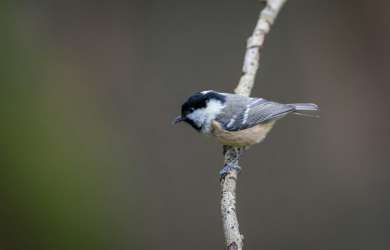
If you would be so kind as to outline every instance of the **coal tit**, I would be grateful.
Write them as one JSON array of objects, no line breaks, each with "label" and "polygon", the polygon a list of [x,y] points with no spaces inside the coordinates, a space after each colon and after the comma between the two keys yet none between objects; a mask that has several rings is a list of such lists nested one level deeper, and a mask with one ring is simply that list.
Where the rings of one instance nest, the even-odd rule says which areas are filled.
[{"label": "coal tit", "polygon": [[174,124],[184,121],[201,133],[215,136],[218,141],[225,145],[237,147],[246,147],[261,142],[272,128],[275,122],[279,119],[289,114],[300,114],[300,111],[316,111],[319,109],[316,104],[308,103],[282,104],[261,98],[253,98],[234,94],[222,93],[211,90],[207,90],[193,94],[183,104],[181,110],[181,115],[174,120]]}]

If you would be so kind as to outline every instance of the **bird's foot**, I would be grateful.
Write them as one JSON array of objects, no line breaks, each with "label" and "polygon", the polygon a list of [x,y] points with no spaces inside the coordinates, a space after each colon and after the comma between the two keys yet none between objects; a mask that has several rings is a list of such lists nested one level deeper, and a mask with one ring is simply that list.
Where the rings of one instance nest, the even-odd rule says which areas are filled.
[{"label": "bird's foot", "polygon": [[236,164],[232,163],[226,163],[223,168],[219,171],[220,178],[223,179],[224,179],[226,175],[232,171],[237,171],[235,172],[240,173],[241,169],[241,167]]}]

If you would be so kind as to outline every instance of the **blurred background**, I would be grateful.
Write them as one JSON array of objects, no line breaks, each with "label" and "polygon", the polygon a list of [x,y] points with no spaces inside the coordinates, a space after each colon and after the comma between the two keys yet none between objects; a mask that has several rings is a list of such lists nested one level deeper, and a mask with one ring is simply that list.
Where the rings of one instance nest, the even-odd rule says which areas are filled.
[{"label": "blurred background", "polygon": [[[0,166],[0,248],[5,250],[136,249],[224,249],[224,241],[220,216],[218,172],[222,165],[221,147],[211,139],[200,136],[187,125],[171,126],[172,119],[179,113],[181,104],[192,92],[207,89],[229,92],[234,89],[240,76],[246,40],[252,31],[262,4],[255,0],[193,1],[174,0],[158,1],[64,1],[1,1],[0,84]],[[314,102],[321,106],[321,119],[314,119],[292,116],[280,121],[264,142],[246,153],[241,162],[243,168],[238,185],[238,213],[246,249],[344,249],[366,249],[381,250],[390,248],[390,142],[389,137],[390,81],[390,4],[386,1],[311,1],[295,0],[287,3],[266,41],[261,57],[261,65],[253,95],[283,102]]]}]

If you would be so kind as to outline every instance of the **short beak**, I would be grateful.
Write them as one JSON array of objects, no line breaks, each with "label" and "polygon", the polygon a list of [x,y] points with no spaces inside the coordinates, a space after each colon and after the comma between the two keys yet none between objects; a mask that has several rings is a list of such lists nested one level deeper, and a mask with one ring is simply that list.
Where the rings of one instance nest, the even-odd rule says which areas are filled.
[{"label": "short beak", "polygon": [[174,125],[185,120],[184,119],[180,114],[179,117],[178,115],[172,123]]}]

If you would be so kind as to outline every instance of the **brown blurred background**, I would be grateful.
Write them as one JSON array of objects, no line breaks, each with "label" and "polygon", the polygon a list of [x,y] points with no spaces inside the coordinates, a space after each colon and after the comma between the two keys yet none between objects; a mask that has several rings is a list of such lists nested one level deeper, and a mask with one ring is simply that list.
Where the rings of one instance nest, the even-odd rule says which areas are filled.
[{"label": "brown blurred background", "polygon": [[[212,139],[201,137],[187,126],[172,127],[170,123],[180,109],[180,105],[188,95],[198,90],[211,89],[229,92],[235,87],[240,75],[246,39],[253,29],[261,5],[257,0],[193,1],[174,0],[156,1],[62,1],[2,1],[0,5],[1,50],[0,65],[0,135],[1,139],[0,178],[0,249],[30,249],[35,250],[88,249],[223,249],[223,236],[219,210],[219,191],[218,172],[222,165],[221,148]],[[256,85],[252,95],[283,102],[314,101],[321,106],[321,119],[312,119],[293,116],[280,121],[264,143],[253,148],[243,158],[238,193],[238,211],[246,249],[341,249],[390,249],[390,170],[389,111],[390,4],[386,1],[311,1],[295,0],[287,3],[266,41]]]}]

